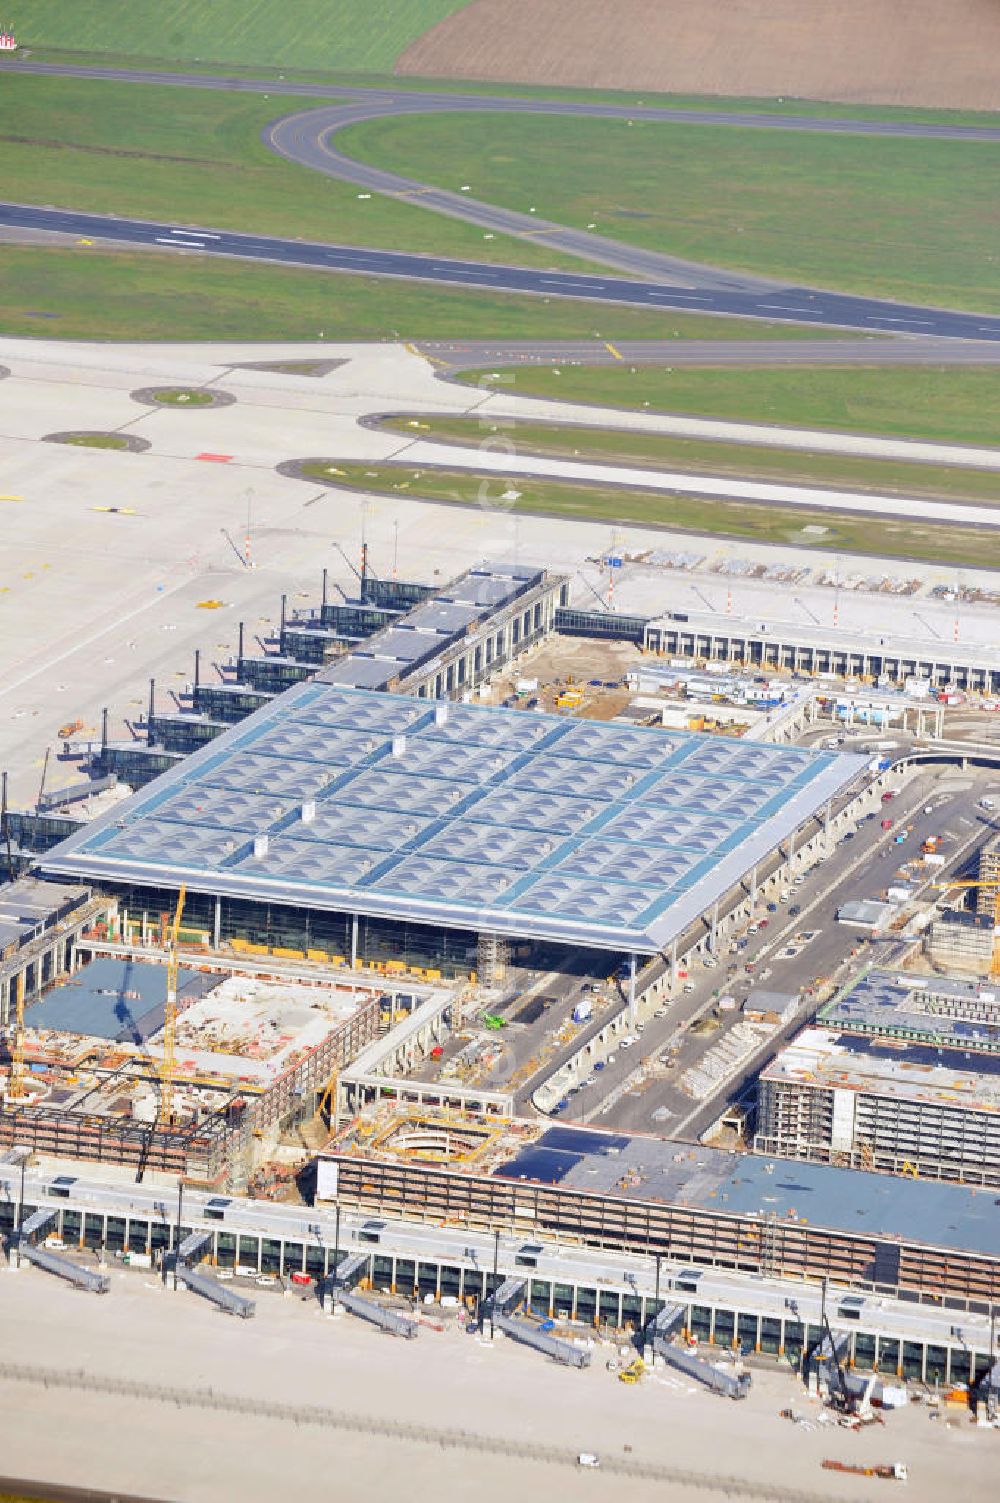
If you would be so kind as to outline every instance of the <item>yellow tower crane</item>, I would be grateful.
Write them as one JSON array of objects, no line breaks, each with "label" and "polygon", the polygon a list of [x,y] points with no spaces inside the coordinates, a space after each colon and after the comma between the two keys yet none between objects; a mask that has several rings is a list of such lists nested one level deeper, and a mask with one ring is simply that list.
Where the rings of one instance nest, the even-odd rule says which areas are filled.
[{"label": "yellow tower crane", "polygon": [[942,889],[991,889],[994,895],[993,910],[993,933],[990,972],[991,978],[1000,978],[1000,879],[984,880],[952,880],[934,885]]},{"label": "yellow tower crane", "polygon": [[175,1034],[177,1011],[177,984],[179,964],[178,942],[181,920],[186,897],[186,885],[182,884],[180,888],[173,920],[167,938],[167,967],[166,998],[163,1035],[163,1054],[160,1072],[160,1123],[168,1126],[172,1119],[172,1103],[175,1075]]}]

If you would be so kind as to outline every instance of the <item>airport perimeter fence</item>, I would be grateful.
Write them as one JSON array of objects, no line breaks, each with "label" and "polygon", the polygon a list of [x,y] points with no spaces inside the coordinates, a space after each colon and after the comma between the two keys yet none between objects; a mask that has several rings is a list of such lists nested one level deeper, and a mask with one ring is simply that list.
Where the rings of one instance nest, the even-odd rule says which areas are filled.
[{"label": "airport perimeter fence", "polygon": [[[83,1370],[58,1370],[24,1364],[0,1363],[0,1382],[28,1384],[50,1389],[102,1394],[129,1400],[156,1403],[181,1409],[206,1410],[341,1431],[385,1439],[574,1468],[578,1467],[579,1451],[459,1429],[425,1425],[309,1405],[292,1405],[198,1387],[184,1388],[111,1378]],[[825,1503],[819,1494],[729,1475],[696,1472],[640,1460],[632,1456],[601,1454],[600,1467],[617,1476],[681,1485],[730,1498],[744,1498],[785,1503]]]}]

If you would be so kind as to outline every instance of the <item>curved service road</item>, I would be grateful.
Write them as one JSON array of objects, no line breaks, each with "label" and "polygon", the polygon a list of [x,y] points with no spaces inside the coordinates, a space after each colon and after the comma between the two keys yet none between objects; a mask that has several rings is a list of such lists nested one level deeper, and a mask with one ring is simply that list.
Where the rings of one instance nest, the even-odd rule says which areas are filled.
[{"label": "curved service road", "polygon": [[[589,117],[846,134],[1000,142],[1000,127],[857,120],[720,110],[706,111],[499,96],[411,92],[182,74],[24,63],[18,71],[116,81],[314,98],[330,95],[340,102],[286,116],[265,127],[264,139],[276,152],[299,164],[370,191],[419,198],[420,205],[491,231],[540,240],[556,249],[648,280],[632,281],[586,273],[547,272],[383,251],[315,244],[202,229],[182,249],[471,286],[708,313],[936,337],[994,341],[1000,338],[1000,318],[798,287],[653,252],[500,208],[355,161],[330,145],[331,135],[353,124],[392,115],[462,111]],[[0,224],[132,241],[176,243],[177,226],[0,205]]]}]

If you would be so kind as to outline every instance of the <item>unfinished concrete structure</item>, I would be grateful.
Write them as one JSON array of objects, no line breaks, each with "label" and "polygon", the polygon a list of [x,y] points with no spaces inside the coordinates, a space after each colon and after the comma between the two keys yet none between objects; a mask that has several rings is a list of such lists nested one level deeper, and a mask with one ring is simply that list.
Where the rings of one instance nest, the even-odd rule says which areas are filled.
[{"label": "unfinished concrete structure", "polygon": [[993,913],[976,913],[966,910],[948,910],[935,919],[930,927],[927,940],[928,951],[932,960],[951,969],[968,971],[981,975],[988,973],[992,961],[994,934]]},{"label": "unfinished concrete structure", "polygon": [[154,1169],[210,1185],[241,1183],[273,1148],[283,1125],[312,1112],[336,1072],[377,1035],[381,1000],[379,988],[335,984],[305,986],[242,975],[219,978],[189,967],[180,968],[171,1115],[167,1121],[161,1109],[166,966],[130,959],[96,961],[27,1009],[23,1051],[29,1074],[25,1091],[17,1098],[6,1092],[0,1112],[0,1147],[26,1146],[40,1153]]},{"label": "unfinished concrete structure", "polygon": [[947,1049],[1000,1054],[1000,984],[964,977],[870,968],[848,984],[818,1014],[821,1024],[841,1032],[893,1039]]},{"label": "unfinished concrete structure", "polygon": [[44,988],[76,968],[76,941],[106,920],[115,900],[95,895],[89,886],[64,884],[24,877],[0,889],[0,1026],[7,1027],[20,985],[27,1003],[39,995]]},{"label": "unfinished concrete structure", "polygon": [[983,1186],[1000,1186],[1000,1061],[993,1056],[810,1027],[780,1053],[760,1075],[755,1148],[760,1153]]}]

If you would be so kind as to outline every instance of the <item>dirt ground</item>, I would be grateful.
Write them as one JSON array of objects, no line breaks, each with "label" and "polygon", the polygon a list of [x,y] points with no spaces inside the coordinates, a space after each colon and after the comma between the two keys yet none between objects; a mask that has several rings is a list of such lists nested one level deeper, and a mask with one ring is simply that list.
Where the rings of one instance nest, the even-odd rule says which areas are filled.
[{"label": "dirt ground", "polygon": [[[709,1503],[736,1496],[760,1503],[850,1503],[880,1497],[886,1483],[828,1472],[820,1464],[827,1457],[867,1464],[903,1460],[911,1473],[904,1503],[929,1503],[952,1496],[974,1503],[994,1498],[1000,1431],[978,1431],[965,1415],[929,1423],[926,1405],[914,1404],[860,1435],[822,1424],[797,1379],[786,1369],[755,1370],[750,1399],[734,1405],[659,1367],[630,1389],[605,1370],[610,1348],[598,1346],[586,1371],[564,1370],[505,1339],[492,1348],[449,1323],[422,1325],[417,1341],[401,1343],[347,1316],[321,1317],[314,1302],[258,1290],[256,1319],[245,1322],[222,1315],[193,1294],[168,1292],[146,1273],[113,1269],[111,1293],[98,1300],[31,1270],[0,1272],[0,1324],[4,1330],[0,1393],[5,1418],[3,1470],[9,1475],[190,1503],[262,1503],[310,1497],[356,1503],[434,1499],[438,1503],[509,1503],[515,1498],[578,1503]],[[583,1449],[599,1454],[603,1469],[584,1473],[574,1462]],[[779,1416],[787,1405],[809,1421],[795,1426]],[[318,1409],[327,1421],[306,1418]]]},{"label": "dirt ground", "polygon": [[566,86],[763,97],[790,96],[821,100],[979,109],[1000,109],[1000,4],[992,0],[808,0],[613,0],[474,0],[471,4],[423,35],[402,54],[395,70],[402,74]]}]

